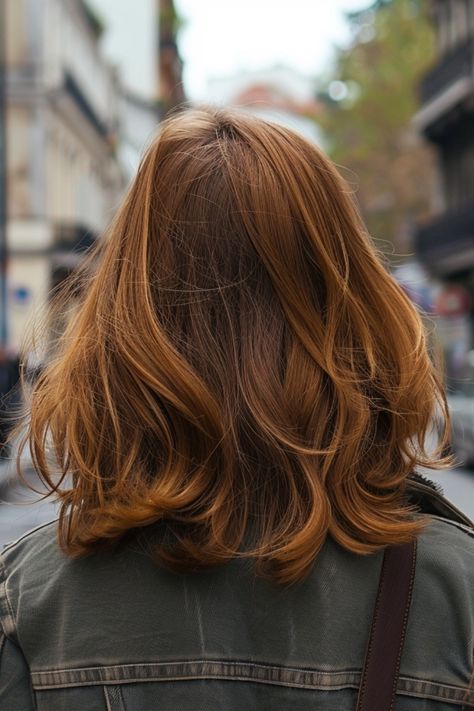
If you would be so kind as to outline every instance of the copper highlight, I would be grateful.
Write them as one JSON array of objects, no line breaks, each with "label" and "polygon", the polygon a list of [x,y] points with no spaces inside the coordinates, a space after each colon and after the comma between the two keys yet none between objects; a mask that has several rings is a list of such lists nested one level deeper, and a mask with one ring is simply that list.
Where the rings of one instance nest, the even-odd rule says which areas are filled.
[{"label": "copper highlight", "polygon": [[348,550],[363,554],[413,539],[423,524],[406,501],[406,479],[416,465],[443,467],[441,456],[425,452],[424,442],[436,409],[448,419],[442,384],[428,354],[423,326],[417,311],[384,266],[362,224],[347,185],[321,151],[291,130],[233,110],[205,108],[183,111],[166,121],[146,154],[118,214],[88,260],[88,271],[69,290],[80,303],[51,361],[32,389],[25,445],[29,444],[36,469],[60,502],[59,541],[68,555],[81,556],[136,532],[149,533],[157,561],[175,570],[197,570],[243,556],[253,559],[257,573],[285,584],[303,579],[328,535]]}]

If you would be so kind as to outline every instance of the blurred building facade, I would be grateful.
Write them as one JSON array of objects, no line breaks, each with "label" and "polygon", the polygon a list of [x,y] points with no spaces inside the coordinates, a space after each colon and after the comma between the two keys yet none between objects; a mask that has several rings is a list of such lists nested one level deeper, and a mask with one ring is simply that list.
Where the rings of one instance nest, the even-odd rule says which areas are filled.
[{"label": "blurred building facade", "polygon": [[129,182],[136,172],[144,152],[156,134],[163,112],[162,104],[157,100],[144,97],[123,86],[120,98],[120,120],[118,150],[121,165],[126,177]]},{"label": "blurred building facade", "polygon": [[156,94],[162,108],[163,114],[182,104],[186,99],[183,83],[182,74],[183,63],[178,49],[177,38],[181,20],[175,8],[174,0],[155,0],[157,23],[157,73],[157,87]]},{"label": "blurred building facade", "polygon": [[444,339],[447,358],[448,374],[462,378],[471,365],[474,343],[473,333],[474,275],[474,0],[431,0],[432,19],[436,26],[438,57],[436,63],[424,77],[420,88],[422,105],[414,120],[418,129],[438,150],[441,190],[437,198],[437,215],[427,223],[419,226],[415,238],[415,246],[418,257],[430,274],[441,279],[444,285],[434,309],[441,317],[441,335],[445,330]]},{"label": "blurred building facade", "polygon": [[40,317],[49,293],[80,261],[85,248],[89,246],[108,222],[123,190],[124,176],[117,153],[120,100],[120,88],[116,73],[100,53],[99,40],[103,27],[84,0],[4,0],[6,80],[6,132],[7,144],[6,167],[8,268],[7,273],[8,346],[17,350],[32,316]]}]

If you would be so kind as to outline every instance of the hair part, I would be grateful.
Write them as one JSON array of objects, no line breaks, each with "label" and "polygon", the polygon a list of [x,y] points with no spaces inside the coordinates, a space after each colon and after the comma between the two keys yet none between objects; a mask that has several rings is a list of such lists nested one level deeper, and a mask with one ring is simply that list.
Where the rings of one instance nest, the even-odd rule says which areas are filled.
[{"label": "hair part", "polygon": [[27,436],[36,469],[60,502],[59,539],[64,551],[73,556],[84,555],[140,529],[162,528],[164,535],[152,537],[155,559],[175,570],[196,570],[242,556],[254,559],[258,573],[287,584],[303,579],[328,535],[349,551],[367,553],[414,538],[423,524],[406,501],[406,478],[417,465],[439,468],[446,462],[423,446],[436,408],[449,420],[441,380],[429,358],[422,321],[408,298],[384,267],[361,222],[346,183],[319,149],[289,129],[235,111],[207,108],[179,113],[162,124],[116,217],[71,285],[67,304],[81,292],[80,301],[53,358],[32,389]]}]

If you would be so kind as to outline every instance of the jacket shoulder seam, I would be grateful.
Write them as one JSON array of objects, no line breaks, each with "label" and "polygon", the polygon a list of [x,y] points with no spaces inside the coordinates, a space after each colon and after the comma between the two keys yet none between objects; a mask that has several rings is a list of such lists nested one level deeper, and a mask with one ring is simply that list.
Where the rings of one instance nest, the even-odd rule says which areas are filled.
[{"label": "jacket shoulder seam", "polygon": [[15,631],[15,618],[13,608],[8,595],[7,582],[7,572],[5,562],[2,555],[0,555],[0,622],[6,637],[14,635]]},{"label": "jacket shoulder seam", "polygon": [[36,527],[28,531],[15,540],[8,543],[2,548],[1,553],[2,555],[8,552],[15,546],[31,536],[42,529],[53,525],[57,523],[59,519],[57,518],[39,525]]},{"label": "jacket shoulder seam", "polygon": [[467,525],[444,517],[432,514],[429,514],[429,518],[433,520],[438,521],[458,529],[464,533],[469,537],[474,539],[474,529]]},{"label": "jacket shoulder seam", "polygon": [[[118,684],[172,681],[180,682],[195,679],[213,679],[249,682],[326,691],[334,691],[346,688],[359,688],[361,674],[359,669],[327,670],[274,665],[261,662],[240,661],[228,659],[194,659],[192,660],[110,665],[62,669],[32,671],[31,676],[34,689],[38,691],[49,689]],[[437,680],[409,677],[401,675],[396,692],[400,695],[458,703],[465,703],[468,690],[465,685],[448,684]]]}]

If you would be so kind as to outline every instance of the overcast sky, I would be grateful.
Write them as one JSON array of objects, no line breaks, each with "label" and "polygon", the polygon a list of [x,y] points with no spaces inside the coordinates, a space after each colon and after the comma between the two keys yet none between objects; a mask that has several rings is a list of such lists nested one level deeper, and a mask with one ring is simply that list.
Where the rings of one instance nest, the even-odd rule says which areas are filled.
[{"label": "overcast sky", "polygon": [[[184,22],[179,41],[181,54],[184,61],[184,81],[187,94],[191,99],[206,100],[207,83],[211,78],[233,75],[243,70],[261,69],[283,64],[309,75],[316,75],[324,70],[330,59],[333,46],[346,42],[348,34],[343,12],[347,10],[358,10],[371,4],[369,0],[175,0],[175,5]],[[142,94],[150,96],[154,93],[154,66],[153,59],[156,24],[154,17],[155,0],[89,0],[106,22],[108,28],[103,40],[105,52],[121,67],[126,83]]]}]

